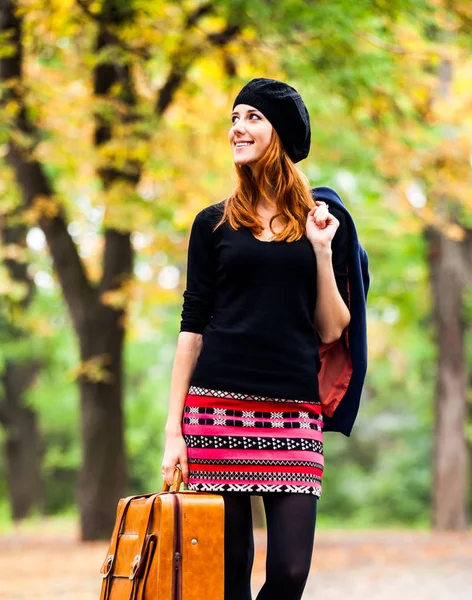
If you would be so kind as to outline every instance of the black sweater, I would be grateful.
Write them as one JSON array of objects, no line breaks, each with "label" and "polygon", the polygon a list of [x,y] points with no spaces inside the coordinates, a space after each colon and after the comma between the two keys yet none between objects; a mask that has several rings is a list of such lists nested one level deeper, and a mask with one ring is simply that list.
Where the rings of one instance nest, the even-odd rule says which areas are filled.
[{"label": "black sweater", "polygon": [[[317,271],[316,258],[310,242],[305,237],[295,242],[264,242],[255,238],[250,230],[244,227],[234,231],[227,222],[213,232],[213,228],[221,216],[225,201],[208,207],[197,214],[192,227],[188,252],[187,279],[180,330],[203,334],[203,346],[191,380],[191,385],[219,390],[294,400],[319,401],[317,374],[320,368],[319,349],[320,339],[313,325],[317,293]],[[345,215],[336,209],[329,210],[341,222],[332,242],[333,267],[339,291],[347,304],[347,277],[346,270],[348,245]]]}]

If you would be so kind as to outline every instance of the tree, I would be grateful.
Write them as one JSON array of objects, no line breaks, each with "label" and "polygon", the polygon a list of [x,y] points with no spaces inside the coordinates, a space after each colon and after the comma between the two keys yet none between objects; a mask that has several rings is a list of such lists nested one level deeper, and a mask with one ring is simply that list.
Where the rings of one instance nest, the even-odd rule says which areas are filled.
[{"label": "tree", "polygon": [[429,248],[429,259],[434,305],[434,319],[438,345],[438,362],[436,400],[436,415],[434,469],[435,473],[434,486],[433,525],[437,530],[465,530],[468,526],[468,509],[469,451],[466,435],[466,426],[468,421],[467,378],[465,347],[466,323],[464,319],[464,304],[466,287],[472,282],[472,229],[463,241],[452,240],[436,228],[428,227],[425,233]]},{"label": "tree", "polygon": [[17,352],[4,354],[0,381],[2,385],[2,391],[0,399],[0,423],[6,431],[5,450],[6,472],[10,497],[11,512],[14,519],[23,519],[35,508],[42,508],[44,487],[41,467],[42,443],[36,411],[27,404],[26,395],[41,365],[38,359],[25,353],[33,333],[24,324],[26,311],[31,301],[34,290],[34,284],[28,274],[25,256],[26,244],[25,239],[26,229],[18,220],[17,210],[3,216],[0,225],[0,231],[4,257],[3,263],[9,276],[8,292],[1,299],[3,306],[0,312],[0,336],[4,350],[14,344]]},{"label": "tree", "polygon": [[[468,386],[465,341],[467,326],[465,318],[465,301],[467,288],[472,285],[472,228],[461,223],[460,206],[453,194],[446,193],[435,198],[437,215],[444,217],[444,209],[449,212],[447,219],[449,230],[431,224],[425,228],[433,296],[433,315],[439,352],[438,357],[436,400],[436,416],[434,462],[434,489],[433,526],[439,530],[465,530],[468,526],[469,452],[467,440],[467,425],[469,418],[467,395]],[[451,99],[451,87],[454,75],[452,62],[444,59],[439,69],[438,95],[443,99]],[[454,115],[444,117],[443,127],[456,127]],[[461,164],[466,157],[461,155],[451,171],[462,172]],[[436,158],[439,172],[443,160],[451,160],[441,152]]]}]

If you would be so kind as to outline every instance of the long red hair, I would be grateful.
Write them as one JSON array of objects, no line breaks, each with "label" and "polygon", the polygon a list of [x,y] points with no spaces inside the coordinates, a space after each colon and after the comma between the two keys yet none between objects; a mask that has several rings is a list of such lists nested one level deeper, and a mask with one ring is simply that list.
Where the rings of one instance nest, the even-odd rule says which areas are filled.
[{"label": "long red hair", "polygon": [[271,219],[269,225],[272,231],[272,221],[278,217],[284,226],[281,232],[274,234],[273,241],[284,241],[291,242],[301,239],[305,233],[307,214],[315,205],[307,178],[296,166],[288,156],[277,133],[274,128],[268,149],[258,162],[255,175],[248,165],[237,166],[238,184],[235,190],[225,202],[224,213],[216,228],[227,221],[233,229],[238,229],[242,226],[248,227],[256,237],[263,233],[263,227],[257,216],[256,209],[257,203],[261,195],[271,202],[264,191],[268,188],[272,188],[275,194],[277,212]]}]

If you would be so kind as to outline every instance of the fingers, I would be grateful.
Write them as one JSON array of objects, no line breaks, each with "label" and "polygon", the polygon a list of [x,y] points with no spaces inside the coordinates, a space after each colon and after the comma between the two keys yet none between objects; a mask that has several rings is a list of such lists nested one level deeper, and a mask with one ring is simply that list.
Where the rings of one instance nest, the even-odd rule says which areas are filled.
[{"label": "fingers", "polygon": [[323,201],[315,201],[315,206],[311,209],[309,214],[313,214],[318,208],[323,207],[329,208],[327,203]]},{"label": "fingers", "polygon": [[176,465],[171,465],[167,464],[169,465],[163,465],[161,471],[163,478],[164,482],[168,485],[171,486],[173,482],[174,474],[175,469]]},{"label": "fingers", "polygon": [[162,461],[161,472],[164,482],[170,486],[173,484],[174,474],[177,464],[181,467],[183,483],[188,483],[189,471],[187,453],[187,448],[183,435],[173,436],[166,440],[166,445]]},{"label": "fingers", "polygon": [[330,214],[328,205],[324,202],[320,201],[316,201],[316,205],[309,213],[309,217],[311,217],[315,223],[320,229],[324,229],[326,226],[328,221],[333,218]]},{"label": "fingers", "polygon": [[186,485],[188,482],[189,470],[187,456],[181,456],[180,459],[179,463],[181,468],[183,481]]},{"label": "fingers", "polygon": [[177,465],[179,465],[181,469],[183,482],[186,484],[188,483],[189,472],[187,455],[185,454],[180,456],[178,460],[174,463],[170,462],[162,465],[161,469],[161,473],[166,484],[172,485],[174,477],[175,470]]}]

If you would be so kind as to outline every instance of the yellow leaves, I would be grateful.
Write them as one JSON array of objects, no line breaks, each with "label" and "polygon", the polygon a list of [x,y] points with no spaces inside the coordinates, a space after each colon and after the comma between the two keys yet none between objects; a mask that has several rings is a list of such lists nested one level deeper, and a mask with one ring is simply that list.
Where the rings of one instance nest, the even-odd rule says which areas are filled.
[{"label": "yellow leaves", "polygon": [[76,3],[75,0],[49,0],[45,3],[44,0],[22,0],[20,4],[20,14],[27,15],[34,11],[38,11],[45,8],[45,5],[49,8],[59,13],[63,12],[70,15],[70,10],[75,7]]},{"label": "yellow leaves", "polygon": [[116,182],[100,194],[105,205],[105,211],[103,223],[105,227],[112,228],[125,232],[142,229],[149,225],[150,215],[146,210],[142,210],[143,201],[136,192],[136,188],[130,183],[122,180]]},{"label": "yellow leaves", "polygon": [[[399,40],[412,51],[397,60],[403,62],[398,81],[414,107],[414,113],[390,131],[384,130],[373,135],[373,142],[379,147],[379,154],[376,164],[383,176],[389,178],[401,197],[399,208],[404,215],[404,225],[410,232],[429,225],[438,229],[451,240],[462,241],[466,232],[451,219],[451,206],[459,204],[472,211],[472,198],[470,192],[472,184],[471,158],[472,152],[472,61],[460,46],[454,42],[430,44],[424,39],[424,56],[420,56],[421,44],[408,28],[399,30]],[[420,181],[426,203],[423,207],[421,198],[408,198],[408,190],[414,180]]]},{"label": "yellow leaves", "polygon": [[148,141],[132,135],[126,136],[120,136],[121,128],[117,126],[116,131],[116,137],[104,144],[98,149],[98,153],[100,161],[99,167],[104,168],[112,168],[131,175],[136,174],[136,163],[142,164],[148,159],[150,150]]},{"label": "yellow leaves", "polygon": [[42,36],[40,41],[48,43],[54,43],[54,38],[69,33],[77,29],[77,15],[81,14],[80,10],[75,0],[48,0],[48,3],[43,0],[22,0],[19,11],[25,22],[28,34],[33,30],[35,35]]},{"label": "yellow leaves", "polygon": [[81,363],[76,368],[72,370],[72,375],[74,379],[79,379],[87,381],[91,383],[102,383],[109,384],[114,381],[114,377],[108,368],[111,363],[111,357],[107,354],[102,354],[100,355],[96,355]]},{"label": "yellow leaves", "polygon": [[19,103],[15,100],[11,100],[2,105],[2,117],[11,120],[17,116],[21,108]]},{"label": "yellow leaves", "polygon": [[444,223],[441,228],[443,232],[449,239],[459,242],[463,241],[466,237],[467,233],[464,228],[460,227],[458,224],[452,223]]},{"label": "yellow leaves", "polygon": [[213,14],[214,15],[209,15],[200,21],[198,29],[206,35],[210,35],[224,30],[227,25],[227,21],[225,17]]},{"label": "yellow leaves", "polygon": [[0,297],[5,296],[9,298],[12,302],[17,303],[21,302],[26,296],[28,292],[28,288],[26,284],[22,282],[16,281],[10,278],[8,274],[5,269],[0,269]]},{"label": "yellow leaves", "polygon": [[127,307],[132,297],[134,286],[131,280],[127,279],[118,288],[106,292],[101,295],[100,300],[102,304],[110,307],[116,310],[126,310]]},{"label": "yellow leaves", "polygon": [[449,221],[445,210],[441,211],[437,209],[437,206],[429,206],[427,205],[421,208],[415,209],[415,213],[418,215],[422,230],[426,226],[431,226],[440,231],[451,240],[459,242],[464,241],[467,234],[466,230],[458,224]]},{"label": "yellow leaves", "polygon": [[32,203],[32,206],[24,212],[25,222],[30,225],[34,225],[38,223],[40,219],[44,218],[51,219],[57,216],[60,212],[60,205],[58,199],[54,197],[42,196],[36,196]]},{"label": "yellow leaves", "polygon": [[428,207],[426,207],[420,211],[420,215],[426,225],[433,226],[449,238],[454,241],[460,242],[464,240],[467,234],[465,230],[459,225],[448,221],[446,217]]},{"label": "yellow leaves", "polygon": [[22,263],[26,262],[26,248],[18,244],[8,244],[0,247],[0,260],[12,260],[18,263]]},{"label": "yellow leaves", "polygon": [[[94,1],[93,1],[87,4],[87,6],[88,10],[93,14],[97,15],[101,12],[102,2]],[[70,0],[73,2],[76,0]]]},{"label": "yellow leaves", "polygon": [[16,51],[15,44],[10,41],[12,36],[7,33],[2,33],[0,36],[0,58],[10,58],[16,55]]}]

